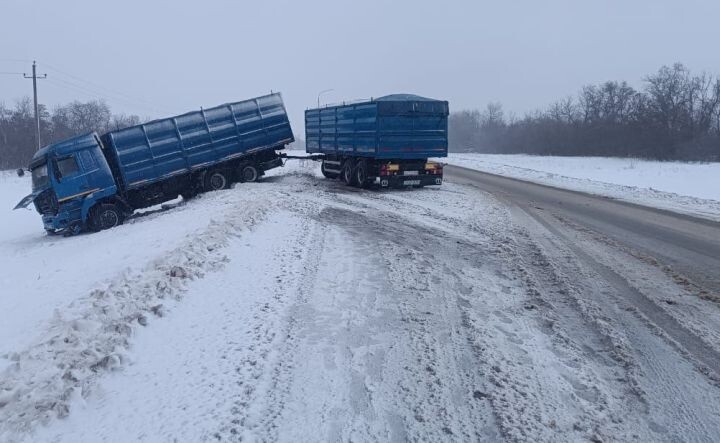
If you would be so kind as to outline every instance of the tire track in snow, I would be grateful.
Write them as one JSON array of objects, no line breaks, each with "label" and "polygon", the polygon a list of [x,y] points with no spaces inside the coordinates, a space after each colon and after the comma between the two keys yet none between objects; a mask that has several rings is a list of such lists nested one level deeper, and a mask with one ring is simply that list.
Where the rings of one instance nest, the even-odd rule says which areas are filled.
[{"label": "tire track in snow", "polygon": [[[601,318],[605,328],[622,343],[622,358],[628,362],[633,388],[639,395],[644,406],[640,410],[643,422],[636,426],[636,432],[645,431],[650,439],[668,441],[689,438],[702,441],[720,433],[720,414],[709,405],[717,404],[720,399],[720,394],[714,385],[699,372],[695,371],[693,362],[685,360],[683,344],[687,344],[690,332],[685,329],[679,337],[675,334],[679,325],[672,319],[669,334],[665,333],[669,315],[645,317],[645,313],[652,302],[627,282],[624,278],[593,258],[546,219],[547,215],[528,209],[523,210],[554,238],[558,249],[568,251],[577,263],[577,270],[571,271],[572,265],[565,265],[574,276],[583,275],[586,285],[595,284],[595,288],[585,288],[580,290],[601,296],[606,299],[604,304],[595,304],[594,316]],[[700,346],[691,346],[689,352],[692,357],[708,357],[704,352],[710,348],[692,335],[688,343]],[[651,311],[657,314],[659,307],[655,306]],[[667,399],[673,399],[673,405],[667,405]],[[549,252],[549,258],[557,255]],[[630,409],[627,418],[632,417]]]},{"label": "tire track in snow", "polygon": [[267,417],[258,413],[260,406],[268,401],[273,402],[275,389],[278,387],[274,375],[278,367],[287,356],[277,349],[284,347],[288,339],[290,326],[287,312],[297,296],[296,286],[306,277],[307,264],[300,266],[298,262],[306,264],[308,245],[314,235],[307,229],[316,230],[308,219],[296,217],[298,226],[291,231],[296,234],[285,244],[271,252],[274,257],[272,264],[283,264],[274,270],[273,285],[265,288],[267,292],[265,300],[261,297],[249,323],[245,328],[247,337],[232,338],[228,344],[227,355],[231,355],[235,362],[235,374],[229,410],[224,412],[226,422],[211,436],[218,440],[228,440],[260,438],[264,440],[268,439],[264,424]]},{"label": "tire track in snow", "polygon": [[378,245],[389,273],[392,299],[385,301],[396,305],[400,315],[402,334],[397,337],[397,348],[393,352],[401,369],[400,374],[387,373],[393,380],[386,383],[388,391],[381,395],[385,398],[396,398],[392,402],[401,415],[407,438],[411,440],[426,439],[441,441],[457,439],[484,439],[497,437],[487,406],[473,394],[479,382],[467,373],[474,364],[467,361],[468,349],[465,340],[458,337],[459,316],[453,291],[441,288],[440,282],[433,283],[431,270],[438,255],[448,258],[446,254],[438,252],[444,249],[442,232],[430,231],[411,224],[407,224],[392,211],[378,214],[357,214],[335,208],[329,218],[357,237]]},{"label": "tire track in snow", "polygon": [[703,288],[669,266],[662,264],[654,257],[642,253],[605,236],[589,228],[583,227],[558,215],[554,216],[562,223],[565,232],[572,237],[573,242],[582,246],[584,250],[591,251],[594,259],[608,267],[615,273],[622,276],[625,280],[648,298],[650,302],[662,308],[665,313],[672,317],[717,352],[720,352],[720,309],[714,304],[720,300],[719,296]]},{"label": "tire track in snow", "polygon": [[643,315],[696,360],[703,365],[702,372],[709,375],[715,380],[720,380],[720,353],[715,350],[701,339],[685,328],[676,320],[648,298],[621,276],[608,267],[596,260],[587,253],[571,243],[568,236],[539,216],[535,214],[534,218],[553,234],[566,242],[573,253],[596,272],[613,287]]},{"label": "tire track in snow", "polygon": [[[577,287],[575,281],[585,279],[581,270],[568,270],[570,256],[555,244],[545,242],[534,233],[515,227],[512,231],[512,246],[503,252],[510,267],[509,271],[525,282],[527,296],[521,307],[534,319],[539,328],[551,341],[549,352],[553,353],[556,361],[549,361],[550,368],[560,376],[555,382],[559,387],[564,386],[569,398],[559,407],[570,420],[553,419],[552,424],[557,433],[565,434],[565,441],[580,438],[591,440],[604,440],[608,438],[631,439],[633,434],[643,428],[644,423],[636,417],[635,411],[646,409],[644,394],[637,382],[637,365],[631,357],[630,349],[623,336],[614,329],[608,317],[603,314],[595,303],[582,296],[585,291]],[[561,268],[545,254],[548,249],[553,250],[567,268]],[[523,224],[522,214],[514,213],[513,222]]]},{"label": "tire track in snow", "polygon": [[[621,358],[624,343],[594,312],[592,305],[577,306],[571,294],[575,287],[566,284],[562,274],[556,275],[539,250],[522,246],[523,241],[530,241],[528,235],[521,230],[513,229],[509,213],[504,214],[491,205],[488,214],[468,220],[445,216],[441,219],[450,225],[465,226],[468,231],[476,233],[471,239],[487,239],[484,249],[501,257],[505,264],[503,274],[515,275],[527,285],[527,296],[519,299],[518,307],[504,314],[508,308],[497,310],[490,316],[484,316],[482,321],[472,321],[483,308],[470,305],[467,297],[460,297],[459,304],[463,309],[464,322],[470,327],[477,327],[470,337],[486,338],[472,343],[480,360],[494,361],[487,371],[496,388],[478,392],[479,396],[490,399],[506,438],[521,440],[591,439],[623,435],[632,439],[633,403],[642,407],[642,397],[627,406],[627,396],[642,391],[622,379],[631,378],[632,369],[627,358],[610,359],[618,344]],[[538,378],[530,365],[537,359],[536,363],[549,364],[560,375]],[[530,331],[542,331],[552,339],[552,346],[526,339]],[[436,216],[431,208],[423,208],[423,197],[432,193],[413,196],[417,201],[409,206],[430,217]],[[527,316],[538,317],[519,330],[513,324]],[[464,275],[462,281],[477,282],[487,278],[480,275]],[[544,352],[530,354],[529,361],[526,350],[538,346],[549,346]],[[583,341],[578,343],[570,337],[576,330],[583,330]],[[449,278],[458,273],[452,266],[443,273]],[[570,402],[555,395],[559,394],[575,398]],[[552,353],[556,359],[547,359],[542,353]],[[401,193],[388,200],[401,201]],[[540,306],[542,313],[539,317],[534,306]],[[494,323],[494,328],[486,328],[486,322]],[[467,203],[462,201],[463,210],[467,212]],[[515,350],[502,357],[504,350]],[[507,286],[499,289],[507,295]]]},{"label": "tire track in snow", "polygon": [[[331,441],[362,440],[377,440],[388,426],[378,393],[387,354],[383,338],[397,323],[395,316],[379,304],[384,272],[376,266],[376,256],[367,248],[348,237],[347,233],[331,225],[322,225],[321,255],[315,279],[306,294],[292,309],[294,324],[292,354],[287,356],[293,374],[284,380],[283,404],[281,412],[273,422],[278,431],[273,436],[285,441],[302,440],[310,434]],[[323,210],[317,218],[333,215]]]},{"label": "tire track in snow", "polygon": [[[546,409],[541,406],[548,399],[535,393],[543,391],[545,385],[571,392],[577,390],[581,395],[593,396],[597,393],[580,382],[583,372],[575,368],[576,364],[566,355],[562,357],[569,362],[563,378],[556,380],[541,380],[536,378],[533,372],[516,371],[530,362],[521,363],[517,369],[512,367],[527,359],[521,352],[497,359],[494,355],[499,351],[488,351],[501,345],[500,349],[521,348],[513,342],[520,340],[517,333],[500,326],[492,330],[486,328],[472,329],[468,318],[482,309],[481,305],[468,309],[468,298],[458,294],[458,306],[462,308],[464,326],[470,328],[468,335],[470,346],[487,351],[478,354],[479,364],[486,367],[484,384],[490,379],[502,384],[503,388],[471,390],[474,400],[490,401],[507,438],[554,440],[564,423],[555,424],[546,412],[563,403],[560,399]],[[467,248],[477,248],[476,255],[479,250],[493,251],[502,255],[507,252],[504,259],[512,266],[517,266],[517,252],[511,244],[512,236],[504,235],[507,219],[498,222],[497,217],[503,214],[492,205],[479,205],[479,210],[487,210],[491,213],[473,214],[468,208],[470,200],[464,192],[423,192],[411,193],[412,201],[405,205],[404,194],[373,194],[366,200],[359,195],[341,193],[335,198],[339,202],[346,203],[351,207],[360,207],[362,212],[374,213],[379,212],[386,216],[372,232],[392,231],[393,224],[404,223],[408,229],[436,239],[445,237],[445,242],[451,242],[459,226],[464,226],[466,237],[454,240]],[[490,279],[481,273],[474,275],[460,275],[455,269],[464,265],[458,259],[462,256],[455,251],[440,261],[454,264],[441,272],[449,282],[454,278],[462,282],[457,286],[472,285],[485,280],[497,280],[498,275]],[[435,259],[443,256],[433,240],[421,244],[409,243],[406,253],[413,258],[402,264],[410,269],[418,259],[418,251],[431,250]],[[570,422],[570,435],[591,435],[594,429],[584,425],[573,430]],[[500,317],[505,321],[518,316],[515,311],[506,316],[497,310],[491,317]],[[593,416],[593,412],[587,412],[585,418],[578,418],[575,423],[581,423]],[[455,207],[460,207],[464,217],[452,216]],[[524,325],[525,334],[534,329],[533,322]],[[446,207],[449,214],[438,215],[438,209]],[[482,386],[483,382],[474,373],[476,386]],[[460,436],[464,421],[454,428]],[[483,360],[496,361],[495,365],[487,365]],[[475,337],[487,337],[482,342],[476,342]],[[413,284],[417,283],[418,273],[413,274]],[[471,263],[470,270],[474,264],[472,257],[464,259]],[[387,244],[393,240],[386,239],[379,244]],[[515,398],[503,397],[514,392]],[[527,384],[528,375],[535,382]],[[442,206],[432,207],[433,200]],[[497,289],[498,295],[508,287]],[[559,357],[562,351],[552,349]],[[443,287],[432,289],[442,293]],[[538,411],[533,419],[532,409]],[[535,401],[527,401],[530,394]],[[492,297],[494,293],[490,292],[485,295]],[[542,358],[542,352],[534,357]],[[402,288],[395,291],[402,294]],[[596,421],[603,421],[601,416]],[[451,426],[444,426],[451,431]],[[365,238],[371,234],[364,233]]]},{"label": "tire track in snow", "polygon": [[[285,321],[277,333],[281,341],[277,346],[277,350],[268,351],[274,358],[265,368],[268,378],[255,398],[260,404],[254,406],[254,413],[251,432],[263,441],[277,441],[279,424],[277,421],[284,409],[293,375],[298,337],[299,306],[305,303],[312,292],[315,282],[317,269],[324,243],[324,234],[319,224],[306,219],[304,223],[311,230],[301,244],[306,252],[302,261],[302,270],[298,282],[293,284],[288,290],[291,297],[290,304],[284,315]],[[300,211],[308,214],[307,206]]]}]

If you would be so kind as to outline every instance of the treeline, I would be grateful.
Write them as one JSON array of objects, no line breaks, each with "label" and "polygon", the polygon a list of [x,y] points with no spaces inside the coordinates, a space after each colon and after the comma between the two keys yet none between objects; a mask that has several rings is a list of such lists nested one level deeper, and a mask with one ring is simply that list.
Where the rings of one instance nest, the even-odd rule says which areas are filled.
[{"label": "treeline", "polygon": [[621,156],[665,160],[720,161],[720,78],[706,74],[694,75],[681,63],[670,67],[664,66],[656,73],[646,77],[641,90],[636,90],[625,82],[610,81],[602,84],[584,87],[577,96],[560,100],[546,109],[526,115],[522,118],[506,118],[501,105],[497,103],[489,104],[484,111],[464,111],[451,114],[449,122],[450,150],[456,152],[512,153],[575,156]]},{"label": "treeline", "polygon": [[[45,145],[77,135],[94,131],[103,132],[137,124],[141,121],[137,115],[131,115],[113,114],[107,104],[102,101],[94,101],[82,102],[76,101],[63,106],[58,106],[49,111],[44,105],[39,105],[41,136],[41,143]],[[23,98],[10,107],[0,103],[0,170],[23,167],[27,166],[32,156],[37,149],[35,135],[36,129],[32,100],[28,98]]]}]

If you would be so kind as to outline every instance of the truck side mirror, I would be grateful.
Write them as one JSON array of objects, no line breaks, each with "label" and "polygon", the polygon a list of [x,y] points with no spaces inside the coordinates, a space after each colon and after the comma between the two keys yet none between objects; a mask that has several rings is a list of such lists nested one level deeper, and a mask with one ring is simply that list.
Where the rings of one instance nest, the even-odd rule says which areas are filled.
[{"label": "truck side mirror", "polygon": [[16,172],[17,172],[18,177],[23,177],[25,173],[24,169],[20,168],[18,168]]}]

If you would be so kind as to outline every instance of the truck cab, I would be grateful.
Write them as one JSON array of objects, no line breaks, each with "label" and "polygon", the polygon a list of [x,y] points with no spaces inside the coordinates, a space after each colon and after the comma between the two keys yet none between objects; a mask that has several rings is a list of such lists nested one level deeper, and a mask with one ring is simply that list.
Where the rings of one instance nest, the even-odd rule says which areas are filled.
[{"label": "truck cab", "polygon": [[32,178],[32,193],[23,199],[14,209],[22,208],[34,203],[36,209],[41,215],[45,230],[51,233],[68,230],[73,231],[82,228],[92,207],[101,199],[117,193],[117,188],[109,166],[103,154],[99,137],[95,132],[73,138],[44,147],[34,155],[29,166]]}]

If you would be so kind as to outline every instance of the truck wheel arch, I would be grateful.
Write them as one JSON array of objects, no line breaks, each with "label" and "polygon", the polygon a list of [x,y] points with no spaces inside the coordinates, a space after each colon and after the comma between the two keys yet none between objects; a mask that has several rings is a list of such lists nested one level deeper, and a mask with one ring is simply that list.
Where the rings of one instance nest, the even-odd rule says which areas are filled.
[{"label": "truck wheel arch", "polygon": [[122,222],[133,212],[133,208],[120,198],[114,197],[108,197],[96,200],[85,210],[85,203],[83,206],[82,219],[85,223],[86,226],[94,230],[91,219],[94,211],[101,206],[106,205],[113,205],[119,209]]},{"label": "truck wheel arch", "polygon": [[93,207],[101,203],[110,202],[118,204],[125,212],[132,212],[132,208],[126,203],[117,197],[117,189],[114,185],[101,191],[95,192],[87,196],[83,201],[81,209],[81,219],[83,223],[87,222],[89,214]]}]

